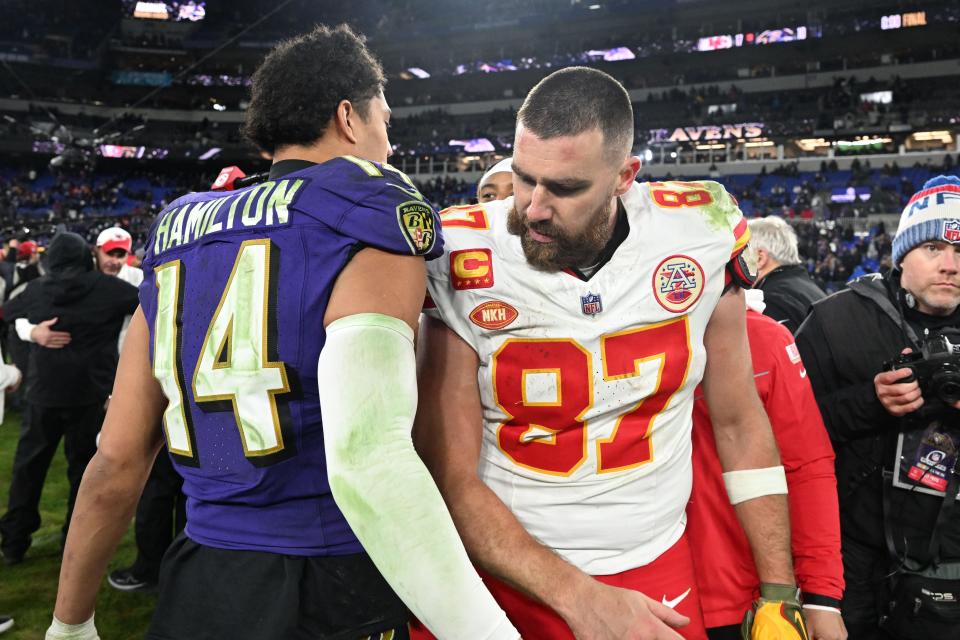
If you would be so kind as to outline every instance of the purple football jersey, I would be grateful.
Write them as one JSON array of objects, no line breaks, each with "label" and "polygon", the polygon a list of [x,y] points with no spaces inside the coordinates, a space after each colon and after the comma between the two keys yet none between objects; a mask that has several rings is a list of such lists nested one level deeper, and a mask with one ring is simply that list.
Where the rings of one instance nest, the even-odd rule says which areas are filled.
[{"label": "purple football jersey", "polygon": [[332,498],[327,478],[316,370],[325,339],[323,320],[333,285],[352,255],[365,246],[430,259],[442,255],[439,217],[401,172],[387,166],[344,156],[239,191],[192,193],[177,200],[160,213],[150,232],[139,299],[151,332],[151,363],[169,401],[163,420],[169,452],[184,480],[188,514],[187,535],[196,542],[219,548],[254,550],[296,555],[341,555],[363,550]]}]

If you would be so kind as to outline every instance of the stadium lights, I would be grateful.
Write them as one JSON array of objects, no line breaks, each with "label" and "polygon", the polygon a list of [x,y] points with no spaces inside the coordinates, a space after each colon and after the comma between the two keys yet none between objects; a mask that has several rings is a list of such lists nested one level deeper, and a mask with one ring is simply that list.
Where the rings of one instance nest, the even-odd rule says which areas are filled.
[{"label": "stadium lights", "polygon": [[911,135],[911,138],[915,141],[919,142],[924,141],[936,141],[948,144],[952,142],[953,140],[952,134],[946,130],[940,130],[936,131],[928,131],[916,132]]},{"label": "stadium lights", "polygon": [[772,147],[775,143],[772,141],[767,140],[765,141],[754,141],[745,143],[745,147]]},{"label": "stadium lights", "polygon": [[801,150],[808,152],[812,152],[819,148],[828,147],[831,145],[823,138],[808,138],[804,139],[799,139],[794,142]]},{"label": "stadium lights", "polygon": [[870,138],[863,136],[853,140],[837,140],[832,142],[832,146],[855,147],[862,147],[888,143],[892,142],[892,138],[886,137],[881,138],[879,137]]},{"label": "stadium lights", "polygon": [[698,150],[724,149],[725,149],[727,145],[721,144],[700,144],[696,146],[697,151]]}]

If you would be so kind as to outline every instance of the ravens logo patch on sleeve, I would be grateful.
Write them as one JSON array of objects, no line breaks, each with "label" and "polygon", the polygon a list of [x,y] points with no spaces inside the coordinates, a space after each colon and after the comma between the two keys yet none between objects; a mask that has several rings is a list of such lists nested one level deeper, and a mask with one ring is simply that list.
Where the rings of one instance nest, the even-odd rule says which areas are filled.
[{"label": "ravens logo patch on sleeve", "polygon": [[428,254],[433,247],[436,236],[433,211],[429,205],[419,201],[408,201],[397,205],[396,209],[399,226],[412,252],[416,255]]}]

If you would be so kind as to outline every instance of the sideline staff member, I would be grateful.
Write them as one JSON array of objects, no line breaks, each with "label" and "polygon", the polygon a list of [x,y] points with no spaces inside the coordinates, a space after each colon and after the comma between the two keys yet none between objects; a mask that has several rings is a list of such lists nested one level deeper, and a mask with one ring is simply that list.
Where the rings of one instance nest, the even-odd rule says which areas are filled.
[{"label": "sideline staff member", "polygon": [[[884,538],[883,501],[883,466],[892,464],[894,454],[889,437],[903,427],[899,418],[909,416],[935,398],[923,398],[917,382],[900,382],[910,370],[883,371],[884,364],[908,348],[917,351],[921,340],[960,327],[960,239],[952,231],[960,228],[960,179],[942,176],[929,180],[904,209],[893,245],[893,270],[887,274],[874,274],[854,280],[847,289],[816,303],[797,335],[797,343],[837,454],[837,478],[841,520],[842,549],[846,589],[841,608],[851,639],[889,638],[878,626],[882,604],[889,600],[884,584],[892,562]],[[924,554],[942,499],[897,489],[894,493],[898,545],[906,537],[912,551]],[[960,559],[960,522],[954,514],[942,535],[941,560]]]}]

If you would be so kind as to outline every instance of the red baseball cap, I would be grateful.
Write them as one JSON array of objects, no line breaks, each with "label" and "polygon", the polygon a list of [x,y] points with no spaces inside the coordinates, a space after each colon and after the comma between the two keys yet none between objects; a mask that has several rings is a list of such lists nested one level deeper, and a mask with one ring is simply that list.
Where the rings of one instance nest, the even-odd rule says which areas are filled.
[{"label": "red baseball cap", "polygon": [[104,230],[99,234],[96,245],[106,253],[116,249],[122,249],[128,253],[131,253],[132,247],[132,237],[128,232],[118,227],[113,227]]},{"label": "red baseball cap", "polygon": [[17,257],[19,260],[28,259],[37,252],[38,246],[36,242],[27,240],[19,243],[17,247]]}]

